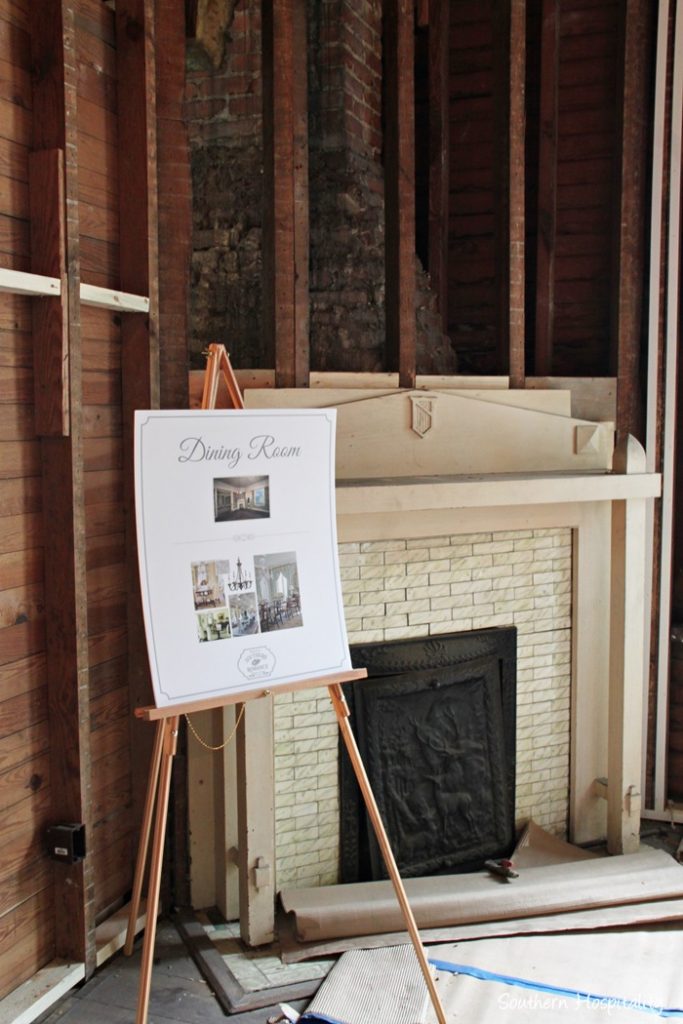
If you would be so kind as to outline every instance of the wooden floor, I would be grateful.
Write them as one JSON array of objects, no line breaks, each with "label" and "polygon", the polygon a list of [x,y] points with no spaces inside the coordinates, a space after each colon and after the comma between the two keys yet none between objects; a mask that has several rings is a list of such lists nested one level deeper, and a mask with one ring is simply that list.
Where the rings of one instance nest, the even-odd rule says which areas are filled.
[{"label": "wooden floor", "polygon": [[[226,1016],[193,962],[175,928],[171,923],[161,920],[158,926],[148,1024],[265,1024],[271,1016],[279,1017],[280,1011],[277,1006]],[[130,958],[117,954],[80,988],[75,990],[40,1020],[44,1024],[134,1024],[138,997],[140,946],[138,941],[135,955]],[[290,1003],[300,1011],[304,1009],[308,1000]]]}]

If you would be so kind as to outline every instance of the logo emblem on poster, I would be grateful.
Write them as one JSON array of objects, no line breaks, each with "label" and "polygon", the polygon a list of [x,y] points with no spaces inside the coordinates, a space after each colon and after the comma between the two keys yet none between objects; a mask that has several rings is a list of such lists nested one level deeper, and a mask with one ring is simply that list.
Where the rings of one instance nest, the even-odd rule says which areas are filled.
[{"label": "logo emblem on poster", "polygon": [[276,664],[276,657],[268,648],[260,646],[244,650],[240,655],[237,666],[239,670],[246,679],[251,680],[268,679],[272,674]]}]

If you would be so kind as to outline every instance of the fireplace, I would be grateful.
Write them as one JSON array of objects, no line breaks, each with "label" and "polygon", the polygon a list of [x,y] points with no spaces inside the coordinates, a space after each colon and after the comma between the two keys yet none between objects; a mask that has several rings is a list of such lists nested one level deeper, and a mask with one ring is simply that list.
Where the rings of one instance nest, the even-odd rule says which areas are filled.
[{"label": "fireplace", "polygon": [[[572,417],[567,391],[514,390],[457,379],[423,381],[417,391],[401,391],[384,379],[360,390],[357,383],[306,389],[256,389],[245,393],[247,407],[337,407],[337,529],[347,630],[351,645],[438,639],[444,635],[506,626],[517,628],[515,821],[518,826],[531,818],[550,831],[580,843],[607,837],[610,853],[638,849],[643,691],[646,506],[659,492],[659,477],[647,471],[643,450],[629,437],[613,452],[613,426]],[[229,823],[225,834],[207,836],[206,789],[193,852],[193,867],[208,850],[217,849],[214,891],[230,870],[221,851],[242,846],[240,884],[251,915],[259,912],[259,942],[272,933],[274,888],[337,883],[340,846],[338,728],[325,687],[276,695],[272,712],[265,700],[250,703],[245,720],[245,751],[258,752],[234,778],[235,798],[251,799],[248,830]],[[193,877],[193,900],[202,907],[218,900],[212,893],[197,895]],[[430,405],[429,430],[415,413]],[[214,772],[220,794],[225,765]],[[272,762],[262,754],[273,746]]]},{"label": "fireplace", "polygon": [[[361,753],[401,872],[405,877],[480,868],[486,858],[508,855],[514,840],[515,797],[516,629],[498,628],[442,635],[437,638],[357,645],[351,649],[354,663],[368,668],[369,680],[345,688]],[[342,880],[351,882],[388,877],[346,752],[340,749],[340,843]]]}]

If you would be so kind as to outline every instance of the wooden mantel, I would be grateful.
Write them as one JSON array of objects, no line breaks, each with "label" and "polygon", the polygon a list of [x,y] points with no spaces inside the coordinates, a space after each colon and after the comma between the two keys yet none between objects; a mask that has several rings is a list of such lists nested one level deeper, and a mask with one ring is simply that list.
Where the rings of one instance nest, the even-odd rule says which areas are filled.
[{"label": "wooden mantel", "polygon": [[[646,471],[643,449],[630,437],[615,450],[613,424],[573,418],[567,394],[500,389],[462,392],[384,388],[339,391],[335,389],[256,389],[245,394],[247,408],[333,406],[337,408],[337,522],[339,543],[530,529],[571,528],[573,541],[571,728],[569,795],[569,829],[571,840],[580,843],[607,837],[610,853],[633,852],[639,845],[643,710],[646,692],[644,595],[647,504],[660,494],[660,476]],[[412,408],[426,398],[439,407],[430,425]],[[473,472],[479,456],[484,471]]]}]

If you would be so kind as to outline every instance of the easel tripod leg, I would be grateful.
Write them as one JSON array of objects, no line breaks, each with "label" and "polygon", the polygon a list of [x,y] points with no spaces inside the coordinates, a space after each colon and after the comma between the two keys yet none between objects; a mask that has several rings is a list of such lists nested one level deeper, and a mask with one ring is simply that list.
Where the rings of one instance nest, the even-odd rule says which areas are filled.
[{"label": "easel tripod leg", "polygon": [[125,955],[130,956],[133,950],[136,923],[140,907],[141,897],[150,839],[154,807],[159,779],[163,742],[163,730],[164,722],[161,718],[157,723],[154,746],[150,764],[148,785],[143,813],[131,901],[126,939],[124,950]]},{"label": "easel tripod leg", "polygon": [[154,832],[151,851],[151,859],[147,903],[147,916],[142,953],[140,984],[136,1020],[136,1024],[147,1024],[147,1020],[151,983],[157,914],[160,890],[164,840],[166,827],[173,758],[176,752],[179,723],[178,715],[163,720],[161,744],[161,760]]},{"label": "easel tripod leg", "polygon": [[365,769],[354,735],[349,723],[349,710],[340,683],[335,683],[328,687],[340,730],[365,802],[368,813],[400,906],[413,945],[422,971],[439,1024],[447,1024],[446,1019],[416,924],[394,856]]}]

